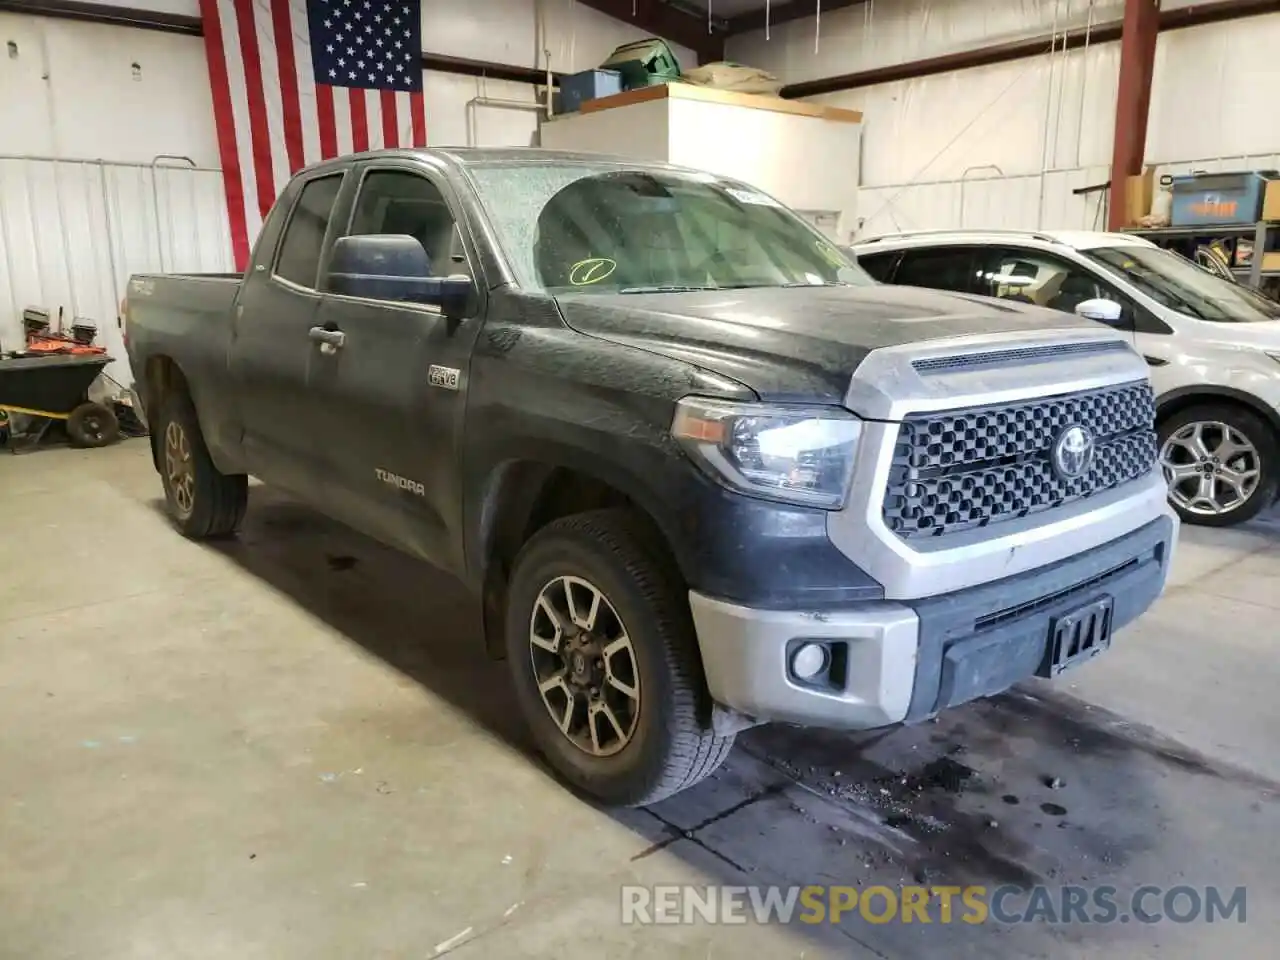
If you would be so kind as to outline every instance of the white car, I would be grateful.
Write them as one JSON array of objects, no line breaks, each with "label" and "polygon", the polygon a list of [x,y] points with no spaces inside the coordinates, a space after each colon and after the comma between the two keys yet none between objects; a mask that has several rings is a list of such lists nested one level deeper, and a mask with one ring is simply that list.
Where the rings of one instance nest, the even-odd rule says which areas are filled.
[{"label": "white car", "polygon": [[1084,232],[932,231],[900,234],[862,241],[851,247],[860,265],[879,282],[972,293],[1072,312],[1126,331],[1147,362],[1156,393],[1160,460],[1170,487],[1170,501],[1186,522],[1225,527],[1249,519],[1274,502],[1280,492],[1280,303],[1214,274],[1139,237],[1120,233]]}]

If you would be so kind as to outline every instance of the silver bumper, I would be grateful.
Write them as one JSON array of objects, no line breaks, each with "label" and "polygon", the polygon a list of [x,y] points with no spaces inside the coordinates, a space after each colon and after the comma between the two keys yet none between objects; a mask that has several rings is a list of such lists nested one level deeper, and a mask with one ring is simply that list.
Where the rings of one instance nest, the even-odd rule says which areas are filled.
[{"label": "silver bumper", "polygon": [[[691,592],[691,609],[711,696],[717,703],[757,719],[848,729],[867,729],[925,719],[948,707],[1000,692],[1043,671],[1053,619],[1109,594],[1113,600],[1112,624],[1117,629],[1143,613],[1162,592],[1173,556],[1177,525],[1172,517],[1162,516],[1108,543],[1045,568],[944,595],[911,601],[880,601],[822,613],[754,609]],[[790,667],[791,654],[805,641],[825,641],[841,665],[819,684],[796,679]]]},{"label": "silver bumper", "polygon": [[[868,604],[837,613],[821,614],[753,609],[690,593],[690,603],[710,692],[715,702],[760,719],[867,730],[900,722],[907,716],[914,684],[918,647],[918,621],[912,609],[896,603]],[[807,639],[847,641],[849,652],[848,681],[841,690],[821,690],[794,683],[788,676],[787,653],[793,643]]]}]

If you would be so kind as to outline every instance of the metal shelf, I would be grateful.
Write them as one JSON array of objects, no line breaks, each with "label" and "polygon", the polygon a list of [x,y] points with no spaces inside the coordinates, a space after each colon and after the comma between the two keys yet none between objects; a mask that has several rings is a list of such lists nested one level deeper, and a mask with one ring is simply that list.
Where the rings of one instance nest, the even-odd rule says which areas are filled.
[{"label": "metal shelf", "polygon": [[1123,232],[1154,240],[1164,238],[1170,239],[1209,236],[1225,236],[1242,237],[1256,234],[1258,223],[1248,223],[1246,224],[1226,224],[1153,228],[1126,228]]},{"label": "metal shelf", "polygon": [[1124,232],[1147,239],[1161,246],[1168,242],[1175,247],[1178,241],[1193,241],[1212,238],[1252,239],[1254,262],[1248,266],[1230,268],[1233,275],[1241,278],[1245,284],[1256,289],[1262,286],[1263,280],[1280,277],[1280,270],[1273,269],[1261,270],[1261,261],[1268,248],[1269,235],[1280,230],[1280,223],[1272,221],[1260,221],[1255,223],[1237,224],[1222,224],[1157,228],[1130,228]]}]

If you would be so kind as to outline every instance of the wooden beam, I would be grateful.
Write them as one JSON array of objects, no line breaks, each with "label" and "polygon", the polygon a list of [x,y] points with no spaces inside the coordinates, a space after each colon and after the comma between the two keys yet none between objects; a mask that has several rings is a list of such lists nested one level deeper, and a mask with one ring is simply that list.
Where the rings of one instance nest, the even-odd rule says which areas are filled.
[{"label": "wooden beam", "polygon": [[787,100],[772,96],[728,91],[686,83],[653,85],[583,102],[580,109],[583,114],[592,113],[660,99],[682,99],[784,113],[838,122],[860,123],[863,115],[859,111],[825,105]]}]

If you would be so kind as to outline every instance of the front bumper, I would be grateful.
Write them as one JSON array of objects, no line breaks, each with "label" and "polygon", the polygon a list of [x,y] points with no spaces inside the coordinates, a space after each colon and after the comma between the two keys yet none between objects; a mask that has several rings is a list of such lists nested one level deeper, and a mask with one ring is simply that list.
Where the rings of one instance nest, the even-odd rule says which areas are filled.
[{"label": "front bumper", "polygon": [[[1029,572],[926,599],[857,603],[839,611],[814,613],[759,609],[735,605],[694,592],[689,597],[709,688],[715,702],[755,718],[837,728],[866,729],[926,719],[945,708],[1002,691],[1036,674],[1043,660],[1051,619],[1107,593],[1114,598],[1113,631],[1135,619],[1159,597],[1167,578],[1176,536],[1176,521],[1166,514],[1122,537],[1078,555]],[[789,673],[790,652],[805,640],[824,640],[837,652],[829,675],[820,683],[803,683]]]}]

